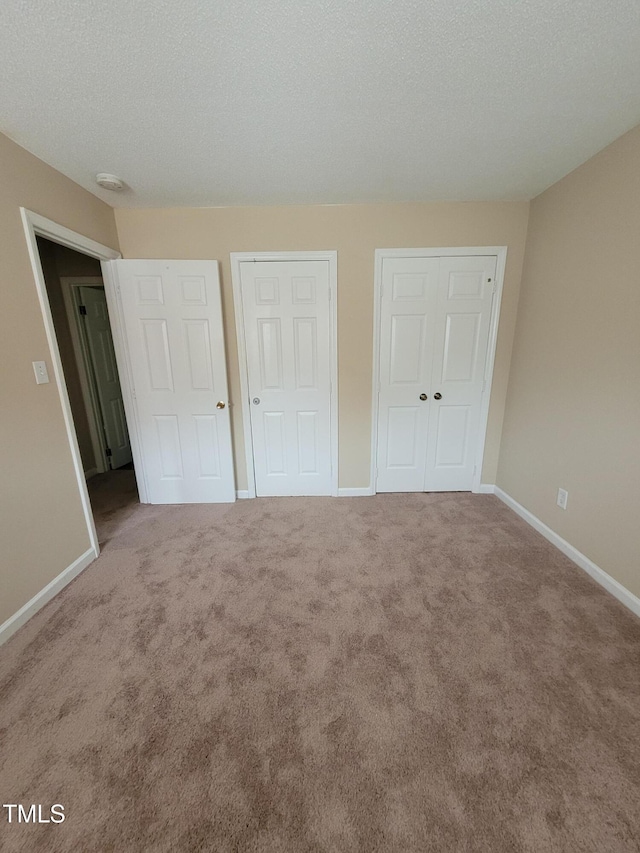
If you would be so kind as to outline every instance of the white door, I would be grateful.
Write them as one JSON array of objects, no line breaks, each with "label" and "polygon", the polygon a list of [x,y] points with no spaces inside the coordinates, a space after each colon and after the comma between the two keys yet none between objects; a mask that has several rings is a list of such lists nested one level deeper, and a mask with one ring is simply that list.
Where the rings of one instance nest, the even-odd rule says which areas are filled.
[{"label": "white door", "polygon": [[130,362],[144,476],[149,504],[229,502],[236,500],[218,265],[213,261],[119,260],[114,262],[123,314],[126,343]]},{"label": "white door", "polygon": [[457,257],[383,258],[380,327],[377,468],[376,488],[377,492],[406,491],[454,491],[471,489],[480,429],[480,420],[496,267],[496,256]]},{"label": "white door", "polygon": [[130,462],[132,458],[119,378],[116,362],[105,294],[103,287],[84,286],[78,288],[85,337],[91,360],[90,369],[92,373],[100,410],[108,459],[111,469],[118,468]]},{"label": "white door", "polygon": [[309,261],[248,261],[239,263],[251,420],[251,431],[257,496],[330,495],[332,490],[331,431],[331,339],[329,262],[323,260]]}]

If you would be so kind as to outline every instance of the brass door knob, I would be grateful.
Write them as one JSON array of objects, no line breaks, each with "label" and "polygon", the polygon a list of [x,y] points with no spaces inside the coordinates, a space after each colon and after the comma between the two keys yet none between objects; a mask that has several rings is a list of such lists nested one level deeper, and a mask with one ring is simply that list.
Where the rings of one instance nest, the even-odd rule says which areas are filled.
[{"label": "brass door knob", "polygon": [[426,393],[422,393],[419,395],[419,399],[423,401],[425,401],[428,399]]},{"label": "brass door knob", "polygon": [[441,393],[438,392],[434,394],[434,399],[438,400],[442,399],[442,397]]},{"label": "brass door knob", "polygon": [[220,409],[224,409],[225,408],[225,404],[223,401],[219,401],[216,405],[216,408]]}]

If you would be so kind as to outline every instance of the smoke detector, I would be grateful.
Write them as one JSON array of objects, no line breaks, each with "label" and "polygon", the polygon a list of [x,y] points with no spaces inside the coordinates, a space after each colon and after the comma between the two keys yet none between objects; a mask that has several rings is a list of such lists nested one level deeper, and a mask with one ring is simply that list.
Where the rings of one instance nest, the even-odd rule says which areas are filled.
[{"label": "smoke detector", "polygon": [[113,191],[119,191],[123,189],[124,185],[123,181],[113,174],[105,173],[98,173],[95,179],[97,184],[105,189]]}]

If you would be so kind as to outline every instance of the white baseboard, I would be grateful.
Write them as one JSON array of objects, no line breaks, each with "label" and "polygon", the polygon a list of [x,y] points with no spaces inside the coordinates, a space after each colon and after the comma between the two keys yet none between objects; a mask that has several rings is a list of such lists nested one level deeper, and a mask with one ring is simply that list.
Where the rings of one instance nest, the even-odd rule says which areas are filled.
[{"label": "white baseboard", "polygon": [[480,484],[477,493],[482,494],[494,494],[496,490],[495,485],[491,484]]},{"label": "white baseboard", "polygon": [[375,493],[369,487],[358,487],[354,488],[338,488],[338,497],[349,497],[370,496]]},{"label": "white baseboard", "polygon": [[41,590],[21,608],[0,626],[0,645],[5,642],[40,609],[47,603],[90,564],[96,559],[97,555],[94,549],[90,548]]},{"label": "white baseboard", "polygon": [[87,480],[96,475],[100,472],[99,471],[97,467],[88,470],[84,472],[85,479]]},{"label": "white baseboard", "polygon": [[544,523],[496,485],[494,492],[495,495],[556,547],[635,614],[640,616],[640,599],[632,593]]},{"label": "white baseboard", "polygon": [[[350,497],[369,496],[374,494],[369,487],[360,487],[356,488],[339,488],[337,494],[340,497]],[[249,494],[248,490],[236,490],[236,497],[238,500],[243,499],[249,499]]]}]

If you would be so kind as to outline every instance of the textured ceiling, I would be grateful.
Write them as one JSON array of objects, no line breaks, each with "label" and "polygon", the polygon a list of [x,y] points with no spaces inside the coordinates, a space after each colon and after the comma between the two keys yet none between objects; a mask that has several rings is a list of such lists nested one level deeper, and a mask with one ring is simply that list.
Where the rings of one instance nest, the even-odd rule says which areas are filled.
[{"label": "textured ceiling", "polygon": [[[0,130],[114,206],[191,206],[531,198],[640,121],[640,2],[629,0],[252,0],[2,0],[0,11]],[[92,180],[97,171],[116,172],[131,188],[119,196],[99,189]]]}]

